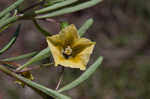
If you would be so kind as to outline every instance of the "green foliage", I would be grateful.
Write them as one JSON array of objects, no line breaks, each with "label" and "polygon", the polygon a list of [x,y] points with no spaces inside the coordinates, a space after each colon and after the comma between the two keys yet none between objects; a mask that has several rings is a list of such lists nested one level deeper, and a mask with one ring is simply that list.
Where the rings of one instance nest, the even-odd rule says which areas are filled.
[{"label": "green foliage", "polygon": [[17,71],[21,70],[28,66],[29,66],[34,63],[44,59],[50,57],[51,53],[50,54],[50,49],[49,48],[45,48],[45,49],[41,51],[35,56],[28,61],[23,65],[18,68],[17,67]]},{"label": "green foliage", "polygon": [[53,17],[66,14],[78,11],[83,9],[88,8],[97,4],[101,2],[101,0],[92,0],[88,1],[84,3],[76,5],[72,7],[69,7],[61,9],[57,11],[54,11],[54,12],[43,15],[40,15],[34,18],[39,19],[40,19]]},{"label": "green foliage", "polygon": [[0,13],[0,18],[4,16],[6,14],[13,10],[21,4],[24,0],[19,0],[17,1],[13,4],[7,8],[5,9],[1,12]]},{"label": "green foliage", "polygon": [[83,37],[84,33],[88,30],[87,29],[91,27],[93,23],[93,19],[91,19],[93,18],[89,19],[82,25],[78,31],[81,37],[82,35]]},{"label": "green foliage", "polygon": [[47,12],[60,8],[71,4],[79,0],[68,0],[58,3],[55,4],[51,6],[49,6],[45,8],[35,11],[36,14],[39,14]]}]

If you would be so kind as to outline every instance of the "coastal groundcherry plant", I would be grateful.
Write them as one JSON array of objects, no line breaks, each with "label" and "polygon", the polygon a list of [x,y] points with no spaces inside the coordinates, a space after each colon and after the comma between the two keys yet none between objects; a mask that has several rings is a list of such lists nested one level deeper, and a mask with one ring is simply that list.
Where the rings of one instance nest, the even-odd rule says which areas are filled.
[{"label": "coastal groundcherry plant", "polygon": [[[84,35],[93,23],[93,18],[88,19],[78,30],[74,24],[68,24],[67,19],[63,22],[54,19],[54,17],[75,12],[100,4],[101,0],[58,0],[35,0],[34,4],[24,8],[23,2],[27,2],[24,0],[17,0],[14,3],[0,12],[0,32],[2,33],[10,27],[14,25],[18,25],[14,33],[9,42],[5,46],[0,49],[0,55],[4,54],[14,45],[19,34],[21,29],[23,29],[22,25],[24,24],[24,21],[32,21],[37,30],[44,36],[47,43],[48,47],[40,51],[36,51],[13,57],[3,58],[0,59],[0,71],[8,75],[13,78],[14,78],[14,82],[12,81],[13,84],[18,84],[23,86],[19,88],[23,88],[26,86],[32,89],[44,99],[71,99],[71,97],[64,95],[62,92],[70,90],[75,87],[81,84],[91,76],[101,64],[103,59],[100,55],[92,65],[88,66],[88,62],[96,44],[96,42],[90,40],[84,37]],[[59,79],[54,90],[38,83],[36,81],[31,73],[34,70],[41,69],[45,67],[52,66],[50,65],[54,65],[57,70],[57,66],[61,67]],[[64,70],[69,68],[84,71],[79,77],[67,84],[60,87],[60,85],[63,80],[63,74]],[[38,24],[39,20],[45,22],[51,22],[59,24],[61,28],[60,32],[58,34],[54,34],[50,33],[41,27],[39,23]],[[53,57],[53,60],[50,60],[48,63],[44,64],[40,61]],[[15,62],[23,59],[27,59],[27,61],[22,65]],[[31,66],[32,64],[36,64],[36,65]],[[36,63],[38,62],[38,66]],[[49,28],[52,29],[54,28]]]}]

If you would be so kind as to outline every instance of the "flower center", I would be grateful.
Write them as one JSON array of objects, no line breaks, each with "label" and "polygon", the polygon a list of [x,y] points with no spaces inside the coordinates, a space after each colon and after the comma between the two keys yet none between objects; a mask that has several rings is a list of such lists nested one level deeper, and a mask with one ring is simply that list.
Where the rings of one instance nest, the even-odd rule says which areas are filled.
[{"label": "flower center", "polygon": [[72,50],[70,46],[68,46],[64,49],[63,54],[65,58],[69,58],[71,56],[72,52]]}]

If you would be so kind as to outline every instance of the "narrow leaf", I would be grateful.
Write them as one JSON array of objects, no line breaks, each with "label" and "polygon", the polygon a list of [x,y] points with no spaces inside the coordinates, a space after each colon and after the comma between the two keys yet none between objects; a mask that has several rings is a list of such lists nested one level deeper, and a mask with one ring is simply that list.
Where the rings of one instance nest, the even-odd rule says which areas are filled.
[{"label": "narrow leaf", "polygon": [[0,23],[0,29],[7,25],[16,21],[19,17],[20,16],[13,16],[9,18],[8,18]]},{"label": "narrow leaf", "polygon": [[1,12],[0,13],[0,18],[14,9],[20,5],[24,0],[17,0],[16,2],[7,8],[5,9]]},{"label": "narrow leaf", "polygon": [[48,18],[52,17],[66,14],[74,12],[87,8],[91,7],[97,4],[103,0],[91,0],[89,1],[88,1],[84,3],[82,3],[78,5],[71,7],[69,7],[56,11],[53,12],[48,14],[36,16],[37,19]]},{"label": "narrow leaf", "polygon": [[[6,20],[8,19],[6,18],[9,18],[11,14],[9,13],[7,14],[3,17],[1,18],[0,23],[1,23]],[[0,33],[1,32],[8,28],[9,25],[8,25],[4,26],[4,27],[0,29]]]},{"label": "narrow leaf", "polygon": [[81,37],[82,36],[83,36],[86,31],[91,27],[93,23],[93,19],[91,18],[89,19],[82,25],[78,31]]},{"label": "narrow leaf", "polygon": [[23,65],[18,68],[17,67],[17,71],[19,71],[25,68],[26,67],[27,67],[32,64],[39,61],[44,59],[50,57],[51,53],[50,54],[50,50],[51,49],[47,48],[41,51],[35,56],[28,61]]},{"label": "narrow leaf", "polygon": [[77,1],[79,0],[67,0],[59,3],[57,3],[53,5],[39,10],[35,11],[36,14],[44,13],[50,11],[63,7],[71,4],[76,2]]},{"label": "narrow leaf", "polygon": [[21,25],[18,25],[18,26],[12,38],[7,45],[6,45],[0,50],[0,54],[1,54],[8,50],[15,42],[17,38],[20,31]]},{"label": "narrow leaf", "polygon": [[1,60],[4,61],[16,61],[27,58],[31,57],[37,54],[37,52],[30,52],[32,53],[28,53],[23,55],[18,56],[5,59]]},{"label": "narrow leaf", "polygon": [[0,22],[4,21],[12,14],[8,13],[3,17],[1,18]]},{"label": "narrow leaf", "polygon": [[44,86],[34,82],[30,80],[15,73],[9,70],[5,67],[1,65],[0,66],[0,71],[1,71],[12,77],[17,79],[21,81],[26,84],[26,85],[39,91],[41,92],[39,93],[42,93],[57,99],[70,99],[70,98],[53,90],[48,88]]},{"label": "narrow leaf", "polygon": [[96,70],[100,65],[102,62],[103,58],[100,56],[95,62],[95,63],[90,66],[82,75],[75,80],[73,81],[69,84],[65,86],[59,90],[57,91],[60,92],[61,92],[69,90],[77,86],[81,83],[89,78]]}]

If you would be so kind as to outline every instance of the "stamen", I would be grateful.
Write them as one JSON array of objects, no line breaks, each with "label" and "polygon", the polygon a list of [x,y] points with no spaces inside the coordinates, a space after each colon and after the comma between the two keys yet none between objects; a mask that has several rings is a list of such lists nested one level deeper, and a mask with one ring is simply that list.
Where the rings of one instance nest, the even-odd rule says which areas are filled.
[{"label": "stamen", "polygon": [[67,59],[71,56],[72,52],[72,50],[70,46],[67,46],[63,51],[63,56]]},{"label": "stamen", "polygon": [[67,55],[71,55],[72,54],[72,50],[70,46],[67,46],[64,51],[65,54]]}]

